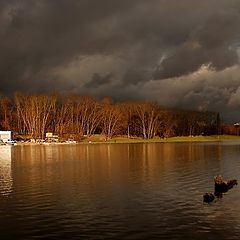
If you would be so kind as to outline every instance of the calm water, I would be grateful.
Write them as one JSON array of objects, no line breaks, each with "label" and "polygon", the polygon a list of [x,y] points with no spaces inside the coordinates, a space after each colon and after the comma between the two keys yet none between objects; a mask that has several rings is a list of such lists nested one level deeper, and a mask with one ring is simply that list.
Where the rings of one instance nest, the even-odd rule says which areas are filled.
[{"label": "calm water", "polygon": [[210,204],[202,204],[202,194],[213,189],[213,176],[220,173],[226,178],[240,178],[240,142],[227,143],[129,144],[99,145],[19,146],[0,146],[0,239],[7,239],[202,239],[240,239],[240,195],[239,186],[229,191],[222,199]]}]

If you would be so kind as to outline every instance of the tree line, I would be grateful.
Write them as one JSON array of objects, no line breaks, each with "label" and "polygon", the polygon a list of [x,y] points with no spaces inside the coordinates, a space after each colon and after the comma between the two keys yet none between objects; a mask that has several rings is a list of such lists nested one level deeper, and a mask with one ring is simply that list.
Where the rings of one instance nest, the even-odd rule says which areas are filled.
[{"label": "tree line", "polygon": [[76,95],[66,96],[62,96],[58,94],[29,94],[17,93],[11,98],[4,96],[0,96],[0,130],[10,130],[14,132],[15,136],[24,136],[30,138],[45,138],[46,132],[51,132],[57,135],[62,139],[71,137],[77,140],[96,134],[102,134],[106,140],[118,135],[132,137],[140,137],[146,139],[150,139],[156,137],[164,137],[198,135],[211,135],[220,133],[220,118],[218,113],[214,112],[205,112],[180,110],[165,108],[154,102],[138,101],[129,101],[118,103],[114,103],[112,99],[108,97],[102,99],[98,99],[90,96],[82,96]]}]

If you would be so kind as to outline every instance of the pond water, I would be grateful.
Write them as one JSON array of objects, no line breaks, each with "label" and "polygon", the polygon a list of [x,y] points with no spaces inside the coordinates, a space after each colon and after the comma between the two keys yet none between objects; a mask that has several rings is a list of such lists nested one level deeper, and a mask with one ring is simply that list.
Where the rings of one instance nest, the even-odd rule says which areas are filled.
[{"label": "pond water", "polygon": [[0,146],[0,239],[240,239],[240,195],[239,186],[233,188],[220,199],[210,204],[203,204],[202,195],[206,192],[213,191],[213,177],[218,174],[222,174],[226,179],[239,178],[240,174],[240,142],[226,142],[222,143],[168,143],[134,144],[65,145],[31,146]]}]

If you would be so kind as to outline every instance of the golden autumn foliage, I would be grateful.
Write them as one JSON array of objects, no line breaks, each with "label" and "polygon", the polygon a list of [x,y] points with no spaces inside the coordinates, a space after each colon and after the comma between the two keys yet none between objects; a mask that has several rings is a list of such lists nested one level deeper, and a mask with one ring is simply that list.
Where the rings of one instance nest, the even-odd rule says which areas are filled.
[{"label": "golden autumn foliage", "polygon": [[77,95],[65,96],[61,96],[58,94],[31,94],[31,95],[16,93],[13,99],[2,96],[0,98],[0,129],[5,130],[12,130],[15,134],[27,136],[34,138],[44,138],[46,132],[52,132],[62,137],[71,137],[78,139],[96,134],[104,135],[106,140],[118,135],[132,137],[139,137],[147,139],[151,139],[155,137],[160,137],[206,135],[219,134],[221,130],[219,114],[214,112],[203,112],[193,111],[175,110],[162,107],[158,104],[153,102],[135,101],[119,103],[114,103],[111,98],[97,99],[90,96],[81,96]]}]

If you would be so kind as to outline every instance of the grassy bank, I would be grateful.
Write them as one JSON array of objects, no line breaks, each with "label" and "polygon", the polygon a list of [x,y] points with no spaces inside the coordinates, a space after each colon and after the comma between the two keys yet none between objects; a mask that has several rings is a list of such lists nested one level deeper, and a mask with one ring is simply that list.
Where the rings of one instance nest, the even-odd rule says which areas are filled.
[{"label": "grassy bank", "polygon": [[88,138],[83,139],[82,143],[87,144],[92,143],[90,144],[99,143],[157,143],[178,142],[211,142],[232,141],[240,141],[240,136],[224,135],[203,136],[184,136],[180,137],[160,138],[147,139],[135,138],[119,137],[115,137],[109,140],[105,141],[103,137],[100,135],[95,135]]}]

